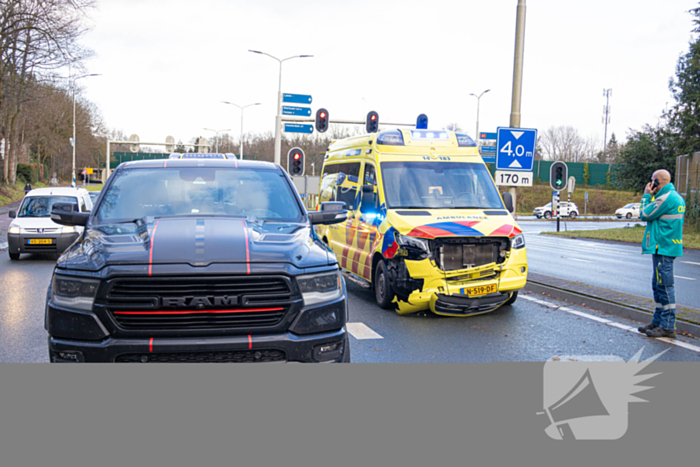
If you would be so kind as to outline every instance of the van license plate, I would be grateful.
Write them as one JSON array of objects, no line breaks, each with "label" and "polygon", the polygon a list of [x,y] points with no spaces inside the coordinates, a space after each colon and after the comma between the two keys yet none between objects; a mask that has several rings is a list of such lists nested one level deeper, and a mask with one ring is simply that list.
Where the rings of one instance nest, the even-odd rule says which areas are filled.
[{"label": "van license plate", "polygon": [[463,288],[461,289],[461,293],[470,296],[475,296],[484,295],[492,293],[497,292],[497,284],[491,284],[491,285]]},{"label": "van license plate", "polygon": [[52,244],[54,240],[50,239],[28,239],[28,243],[29,245],[46,244]]}]

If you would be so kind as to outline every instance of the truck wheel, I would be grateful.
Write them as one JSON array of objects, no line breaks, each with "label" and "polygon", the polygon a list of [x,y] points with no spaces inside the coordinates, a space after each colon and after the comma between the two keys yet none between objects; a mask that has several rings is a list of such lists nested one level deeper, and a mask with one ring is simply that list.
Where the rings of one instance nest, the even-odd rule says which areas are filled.
[{"label": "truck wheel", "polygon": [[373,282],[375,293],[375,299],[378,305],[383,309],[392,309],[392,302],[394,298],[394,294],[389,281],[387,269],[384,261],[379,261],[376,267]]},{"label": "truck wheel", "polygon": [[511,305],[516,301],[518,294],[518,292],[513,292],[511,296],[504,304],[504,306],[507,305]]},{"label": "truck wheel", "polygon": [[13,253],[9,252],[8,251],[10,260],[19,260],[20,256],[20,253]]},{"label": "truck wheel", "polygon": [[547,219],[551,219],[551,212],[548,211],[544,213],[544,218]]},{"label": "truck wheel", "polygon": [[344,345],[344,349],[343,363],[350,363],[351,361],[350,345],[349,344],[350,342],[349,337],[346,337]]}]

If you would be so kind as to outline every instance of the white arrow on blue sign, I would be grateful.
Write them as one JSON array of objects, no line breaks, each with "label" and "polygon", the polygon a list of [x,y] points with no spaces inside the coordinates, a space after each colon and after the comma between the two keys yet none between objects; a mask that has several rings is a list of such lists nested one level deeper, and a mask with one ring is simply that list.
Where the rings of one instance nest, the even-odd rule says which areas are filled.
[{"label": "white arrow on blue sign", "polygon": [[283,96],[283,102],[286,103],[307,104],[311,104],[312,100],[312,95],[307,95],[289,94],[285,93]]},{"label": "white arrow on blue sign", "polygon": [[301,116],[311,116],[311,109],[307,107],[286,106],[282,106],[282,115]]},{"label": "white arrow on blue sign", "polygon": [[496,170],[503,170],[532,171],[533,167],[537,138],[537,129],[511,128],[507,128],[499,127],[497,130],[497,139]]},{"label": "white arrow on blue sign", "polygon": [[305,133],[309,134],[313,133],[313,125],[302,124],[290,123],[284,123],[284,132],[301,133]]}]

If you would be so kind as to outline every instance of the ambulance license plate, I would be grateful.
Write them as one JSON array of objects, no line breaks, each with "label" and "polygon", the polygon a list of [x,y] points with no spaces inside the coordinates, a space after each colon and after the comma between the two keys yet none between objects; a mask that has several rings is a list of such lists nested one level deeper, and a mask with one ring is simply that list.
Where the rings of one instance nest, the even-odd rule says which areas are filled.
[{"label": "ambulance license plate", "polygon": [[28,239],[28,244],[31,245],[48,244],[52,244],[54,240],[50,239]]},{"label": "ambulance license plate", "polygon": [[461,294],[471,296],[475,296],[484,295],[492,293],[497,292],[497,284],[491,284],[491,285],[463,288],[461,290]]}]

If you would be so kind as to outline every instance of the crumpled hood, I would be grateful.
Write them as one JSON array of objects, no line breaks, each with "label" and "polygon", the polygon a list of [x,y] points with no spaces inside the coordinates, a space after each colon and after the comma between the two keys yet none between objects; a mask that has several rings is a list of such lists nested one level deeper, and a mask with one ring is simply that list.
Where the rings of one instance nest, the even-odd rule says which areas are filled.
[{"label": "crumpled hood", "polygon": [[120,224],[90,228],[83,241],[76,244],[59,259],[59,267],[86,267],[90,269],[98,269],[107,265],[148,264],[187,264],[197,267],[207,266],[213,263],[290,263],[299,268],[317,267],[335,263],[335,259],[326,248],[313,238],[311,227],[305,224],[264,222],[234,218],[214,218],[180,217],[159,219],[148,225]]}]

